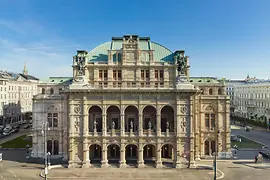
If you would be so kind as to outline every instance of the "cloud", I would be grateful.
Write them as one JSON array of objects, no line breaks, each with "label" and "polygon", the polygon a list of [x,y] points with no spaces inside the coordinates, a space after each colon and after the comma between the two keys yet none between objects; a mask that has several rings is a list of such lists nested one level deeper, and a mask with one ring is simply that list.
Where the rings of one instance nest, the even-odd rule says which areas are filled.
[{"label": "cloud", "polygon": [[[17,33],[18,37],[24,37],[24,39],[17,38],[4,36],[0,33],[0,57],[1,69],[16,72],[22,72],[24,62],[26,62],[28,68],[29,74],[36,76],[42,79],[47,78],[50,76],[72,76],[72,57],[76,51],[79,47],[79,45],[72,43],[70,40],[61,38],[61,36],[57,36],[49,31],[50,28],[47,28],[36,22],[32,20],[30,21],[24,20],[19,23],[12,21],[0,20],[0,31],[1,29],[1,25],[7,27],[11,30]],[[33,34],[34,35],[40,38],[33,38]]]}]

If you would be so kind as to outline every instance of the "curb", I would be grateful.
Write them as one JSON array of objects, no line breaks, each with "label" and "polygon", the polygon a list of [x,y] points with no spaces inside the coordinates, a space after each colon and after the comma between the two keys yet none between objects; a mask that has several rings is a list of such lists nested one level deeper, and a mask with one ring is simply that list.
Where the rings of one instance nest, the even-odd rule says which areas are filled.
[{"label": "curb", "polygon": [[[218,172],[222,175],[216,178],[216,179],[220,179],[224,178],[225,175],[221,170],[217,169],[216,168],[217,172]],[[210,165],[200,164],[195,164],[196,168],[197,166],[201,166],[204,167],[202,166],[210,168],[213,170],[214,167]]]},{"label": "curb", "polygon": [[26,148],[0,148],[0,150],[26,150]]}]

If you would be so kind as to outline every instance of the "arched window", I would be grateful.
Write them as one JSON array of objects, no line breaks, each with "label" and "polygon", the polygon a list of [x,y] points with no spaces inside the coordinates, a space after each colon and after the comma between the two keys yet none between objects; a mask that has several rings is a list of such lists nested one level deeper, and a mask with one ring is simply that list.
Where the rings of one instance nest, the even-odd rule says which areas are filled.
[{"label": "arched window", "polygon": [[58,155],[59,153],[59,143],[56,139],[54,142],[54,146],[53,150],[54,148],[53,155]]},{"label": "arched window", "polygon": [[42,88],[42,92],[40,93],[45,94],[45,88]]},{"label": "arched window", "polygon": [[205,155],[210,155],[209,148],[209,141],[207,139],[204,144],[205,151],[204,152]]},{"label": "arched window", "polygon": [[210,112],[209,113],[205,113],[205,125],[206,129],[213,130],[215,129],[215,114]]},{"label": "arched window", "polygon": [[62,89],[63,88],[59,88],[59,95],[61,93]]},{"label": "arched window", "polygon": [[222,92],[220,88],[218,90],[218,95],[222,95]]},{"label": "arched window", "polygon": [[47,142],[47,154],[49,151],[52,155],[52,142],[53,141],[49,140]]},{"label": "arched window", "polygon": [[50,92],[51,95],[54,94],[54,89],[52,88],[51,87]]},{"label": "arched window", "polygon": [[210,87],[209,91],[209,95],[212,95],[213,93],[213,91]]}]

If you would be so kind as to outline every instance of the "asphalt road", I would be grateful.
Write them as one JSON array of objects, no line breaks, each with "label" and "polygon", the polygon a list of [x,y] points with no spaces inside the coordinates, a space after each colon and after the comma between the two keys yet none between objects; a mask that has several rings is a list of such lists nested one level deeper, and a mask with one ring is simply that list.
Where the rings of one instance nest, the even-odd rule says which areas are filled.
[{"label": "asphalt road", "polygon": [[243,127],[238,127],[241,129],[232,129],[231,134],[239,135],[244,136],[253,140],[262,143],[260,144],[268,145],[266,146],[270,147],[270,132],[265,131],[253,130],[247,132]]},{"label": "asphalt road", "polygon": [[20,127],[22,128],[18,131],[20,132],[14,133],[13,133],[10,135],[0,139],[0,147],[1,145],[2,144],[6,142],[14,139],[18,137],[22,136],[26,134],[29,134],[30,133],[30,129],[23,129],[23,127]]}]

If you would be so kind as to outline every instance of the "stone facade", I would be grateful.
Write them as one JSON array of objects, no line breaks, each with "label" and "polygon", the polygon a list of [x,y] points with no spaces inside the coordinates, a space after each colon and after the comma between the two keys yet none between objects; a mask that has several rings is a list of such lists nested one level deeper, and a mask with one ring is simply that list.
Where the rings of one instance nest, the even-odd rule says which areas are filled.
[{"label": "stone facade", "polygon": [[[115,163],[122,167],[133,164],[142,167],[152,163],[158,168],[166,164],[170,164],[177,168],[192,167],[195,161],[212,156],[216,149],[220,152],[230,153],[230,128],[229,124],[230,102],[225,92],[225,85],[214,78],[208,77],[199,77],[193,78],[189,76],[189,59],[184,55],[184,51],[178,51],[174,53],[159,44],[151,42],[149,38],[141,38],[137,36],[124,36],[120,38],[112,38],[111,42],[103,44],[89,52],[79,51],[73,59],[73,83],[61,91],[63,98],[62,114],[67,114],[67,118],[62,116],[63,134],[61,141],[63,150],[63,156],[68,157],[69,167],[90,167],[94,164],[100,163],[102,167],[107,167]],[[183,70],[184,74],[178,74],[177,53],[181,53],[187,62]],[[54,100],[49,102],[54,105]],[[40,141],[36,141],[41,147]]]}]

